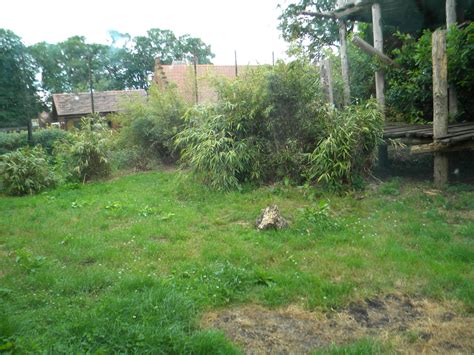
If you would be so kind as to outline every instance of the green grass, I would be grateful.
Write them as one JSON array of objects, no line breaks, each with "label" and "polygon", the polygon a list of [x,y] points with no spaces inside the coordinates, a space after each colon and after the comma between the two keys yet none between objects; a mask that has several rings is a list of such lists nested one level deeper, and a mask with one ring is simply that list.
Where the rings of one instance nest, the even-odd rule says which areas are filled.
[{"label": "green grass", "polygon": [[[352,195],[338,196],[297,187],[275,186],[224,194],[210,191],[176,172],[156,172],[125,176],[112,181],[83,185],[70,185],[33,196],[18,198],[0,197],[0,345],[21,352],[100,352],[227,353],[240,352],[221,333],[200,329],[198,324],[201,313],[214,308],[247,303],[257,303],[272,307],[297,303],[309,309],[325,310],[345,306],[350,302],[374,295],[399,291],[440,300],[458,300],[466,312],[474,312],[474,222],[472,217],[474,190],[464,187],[452,188],[433,196],[423,192],[429,185],[413,185],[396,180],[367,191],[361,200]],[[257,232],[253,224],[260,210],[274,202],[290,221],[290,228],[283,231]],[[368,340],[348,347],[328,349],[336,353],[359,353],[370,348],[375,353],[379,346]]]}]

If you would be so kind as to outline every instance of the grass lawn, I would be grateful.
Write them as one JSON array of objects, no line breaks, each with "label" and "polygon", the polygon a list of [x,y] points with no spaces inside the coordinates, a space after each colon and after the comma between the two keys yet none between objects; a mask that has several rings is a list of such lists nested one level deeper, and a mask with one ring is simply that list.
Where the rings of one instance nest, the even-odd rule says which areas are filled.
[{"label": "grass lawn", "polygon": [[[396,293],[455,305],[455,312],[471,316],[474,312],[474,189],[462,185],[435,192],[430,185],[394,180],[369,188],[365,192],[339,196],[314,190],[280,185],[224,194],[210,191],[176,172],[151,172],[119,177],[112,181],[63,187],[34,196],[18,198],[0,196],[0,349],[19,352],[77,353],[86,352],[239,353],[243,349],[220,331],[203,328],[200,320],[204,313],[251,305],[277,310],[290,305],[313,312],[335,312],[367,299]],[[287,230],[258,232],[253,225],[261,209],[275,202],[291,223]],[[316,350],[321,351],[355,353],[377,352],[397,348],[397,340],[381,342],[373,337],[353,343]]]}]

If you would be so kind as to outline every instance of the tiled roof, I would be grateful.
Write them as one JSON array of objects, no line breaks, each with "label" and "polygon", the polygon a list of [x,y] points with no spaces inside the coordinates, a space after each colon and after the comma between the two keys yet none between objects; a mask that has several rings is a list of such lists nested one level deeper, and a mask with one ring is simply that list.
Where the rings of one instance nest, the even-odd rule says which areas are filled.
[{"label": "tiled roof", "polygon": [[[80,93],[73,93],[53,94],[53,104],[56,110],[58,116],[88,114],[92,113],[91,100],[90,92],[82,92]],[[147,94],[145,90],[106,91],[93,93],[94,105],[94,112],[101,113],[116,112],[121,111],[120,103],[128,99],[134,98],[138,98],[142,99],[146,98]]]}]

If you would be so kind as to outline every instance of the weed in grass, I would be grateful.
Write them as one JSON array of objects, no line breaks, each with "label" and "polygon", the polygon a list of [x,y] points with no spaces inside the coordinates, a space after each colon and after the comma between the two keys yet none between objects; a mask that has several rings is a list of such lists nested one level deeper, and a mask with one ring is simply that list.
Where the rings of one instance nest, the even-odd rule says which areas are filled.
[{"label": "weed in grass", "polygon": [[147,205],[140,209],[139,208],[138,214],[139,216],[146,217],[151,216],[156,214],[156,209]]},{"label": "weed in grass", "polygon": [[41,266],[43,266],[46,261],[46,257],[42,256],[35,256],[30,252],[26,250],[22,249],[15,251],[15,261],[18,266],[23,270],[29,273],[33,273],[37,271]]},{"label": "weed in grass", "polygon": [[329,231],[337,230],[340,226],[339,221],[331,215],[329,203],[326,201],[322,200],[317,204],[299,209],[301,216],[299,222],[299,227],[304,231],[310,235],[313,232],[319,233]]},{"label": "weed in grass", "polygon": [[389,182],[386,182],[381,185],[378,190],[381,194],[385,195],[394,196],[398,196],[400,195],[401,183],[399,179],[393,179]]}]

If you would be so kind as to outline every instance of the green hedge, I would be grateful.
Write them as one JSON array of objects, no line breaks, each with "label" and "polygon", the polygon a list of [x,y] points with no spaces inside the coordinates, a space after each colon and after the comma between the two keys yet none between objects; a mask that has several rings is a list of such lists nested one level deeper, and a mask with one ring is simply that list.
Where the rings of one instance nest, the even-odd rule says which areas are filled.
[{"label": "green hedge", "polygon": [[[44,129],[38,130],[33,132],[33,145],[40,145],[49,153],[51,153],[55,142],[68,136],[67,132],[63,130],[52,128],[48,129]],[[3,154],[17,150],[19,148],[24,147],[28,145],[27,138],[27,133],[25,130],[20,132],[14,132],[8,133],[4,132],[0,132],[0,154]]]}]

